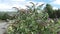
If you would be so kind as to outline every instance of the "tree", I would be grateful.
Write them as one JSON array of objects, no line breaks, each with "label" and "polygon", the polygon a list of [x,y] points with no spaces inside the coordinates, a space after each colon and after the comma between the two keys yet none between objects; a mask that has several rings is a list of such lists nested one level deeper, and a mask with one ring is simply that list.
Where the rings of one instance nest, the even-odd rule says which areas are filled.
[{"label": "tree", "polygon": [[56,12],[57,16],[57,18],[60,18],[60,10],[59,8]]},{"label": "tree", "polygon": [[56,17],[52,15],[54,15],[53,12],[52,6],[50,4],[46,4],[46,7],[44,8],[45,12],[47,12],[49,16],[49,18],[53,18]]}]

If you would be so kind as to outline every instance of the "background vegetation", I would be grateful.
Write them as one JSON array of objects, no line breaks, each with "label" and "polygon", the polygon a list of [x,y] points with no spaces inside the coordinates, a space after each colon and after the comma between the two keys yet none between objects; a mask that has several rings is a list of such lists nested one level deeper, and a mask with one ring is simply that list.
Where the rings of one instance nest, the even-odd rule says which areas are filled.
[{"label": "background vegetation", "polygon": [[12,19],[16,19],[14,18],[17,12],[0,12],[0,20]]}]

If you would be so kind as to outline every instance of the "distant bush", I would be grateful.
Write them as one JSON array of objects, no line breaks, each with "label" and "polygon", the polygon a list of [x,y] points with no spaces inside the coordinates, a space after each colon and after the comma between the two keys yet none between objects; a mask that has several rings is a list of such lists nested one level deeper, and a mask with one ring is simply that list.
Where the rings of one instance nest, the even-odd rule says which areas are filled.
[{"label": "distant bush", "polygon": [[1,12],[0,16],[0,20],[12,19],[10,20],[15,19],[15,16],[11,16],[7,14],[9,13],[4,13],[3,15]]}]

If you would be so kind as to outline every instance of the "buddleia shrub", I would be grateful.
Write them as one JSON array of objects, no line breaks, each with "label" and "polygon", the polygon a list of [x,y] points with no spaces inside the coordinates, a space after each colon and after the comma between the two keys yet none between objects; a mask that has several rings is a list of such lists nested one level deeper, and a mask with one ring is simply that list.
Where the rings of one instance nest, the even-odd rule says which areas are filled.
[{"label": "buddleia shrub", "polygon": [[[34,6],[26,6],[28,7],[26,11],[25,9],[18,10],[17,14],[18,13],[16,17],[16,21],[13,23],[9,25],[11,26],[8,26],[7,30],[7,34],[57,34],[57,31],[58,27],[56,27],[60,25],[58,25],[59,21],[58,20],[55,25],[55,21],[52,19],[48,19],[48,13],[44,12],[40,9],[41,7],[43,5],[38,6],[36,9],[35,5],[36,6],[35,4],[31,2],[33,5]],[[39,9],[40,12],[38,12]],[[39,6],[40,8],[38,8]]]}]

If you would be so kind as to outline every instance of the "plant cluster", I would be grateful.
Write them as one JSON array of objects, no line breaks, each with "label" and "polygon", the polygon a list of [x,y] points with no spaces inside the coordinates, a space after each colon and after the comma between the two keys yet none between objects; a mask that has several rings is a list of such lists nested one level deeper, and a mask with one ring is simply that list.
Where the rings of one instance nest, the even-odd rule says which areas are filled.
[{"label": "plant cluster", "polygon": [[[60,26],[59,28],[60,24],[60,21],[57,19],[50,19],[49,16],[50,14],[46,12],[41,10],[41,8],[43,5],[44,4],[37,6],[33,3],[31,2],[29,2],[33,5],[31,6],[27,6],[27,10],[24,9],[18,10],[17,14],[18,13],[16,16],[16,21],[12,24],[10,24],[9,28],[8,26],[7,34],[56,34],[60,32]],[[50,13],[52,14],[51,11]]]}]

